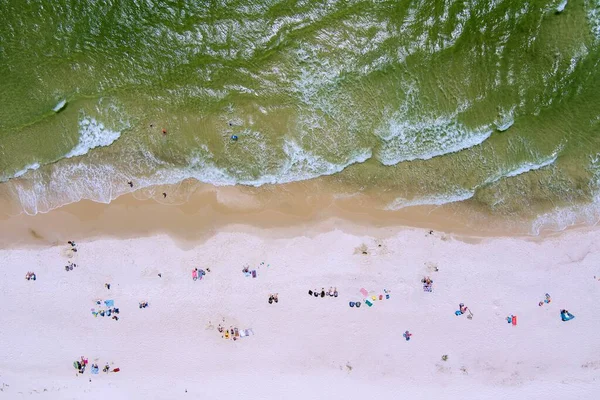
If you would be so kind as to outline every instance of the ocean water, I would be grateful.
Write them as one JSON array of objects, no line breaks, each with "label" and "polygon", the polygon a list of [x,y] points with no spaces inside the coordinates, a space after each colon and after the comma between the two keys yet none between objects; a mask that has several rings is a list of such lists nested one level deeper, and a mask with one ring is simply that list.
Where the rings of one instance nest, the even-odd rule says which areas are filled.
[{"label": "ocean water", "polygon": [[534,231],[545,225],[564,227],[583,216],[593,222],[600,191],[600,0],[517,0],[273,1],[59,0],[0,0],[0,182],[0,193],[18,203],[24,213],[44,212],[85,198],[105,203],[132,190],[126,183],[132,181],[137,189],[192,179],[214,185],[265,186],[327,177],[347,194],[358,192],[378,198],[382,208],[391,211],[419,205],[438,206],[459,202],[497,216],[530,218]]}]

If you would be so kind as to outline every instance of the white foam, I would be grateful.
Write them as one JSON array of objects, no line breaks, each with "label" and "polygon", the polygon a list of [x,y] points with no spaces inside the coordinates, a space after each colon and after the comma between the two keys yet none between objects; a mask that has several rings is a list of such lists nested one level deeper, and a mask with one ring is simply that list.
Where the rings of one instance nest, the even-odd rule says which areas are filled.
[{"label": "white foam", "polygon": [[504,177],[514,177],[528,172],[537,170],[548,166],[554,163],[557,158],[557,154],[554,154],[548,158],[537,163],[530,162],[526,162],[522,164],[514,169],[504,174]]},{"label": "white foam", "polygon": [[500,132],[503,132],[509,129],[514,123],[514,107],[509,111],[500,113],[499,117],[495,122],[496,130]]},{"label": "white foam", "polygon": [[98,164],[88,158],[82,158],[74,160],[67,160],[50,165],[42,171],[34,171],[30,179],[10,181],[14,196],[19,199],[24,212],[28,214],[44,213],[56,208],[85,199],[103,203],[108,203],[118,197],[134,190],[122,183],[135,179],[135,191],[157,185],[176,184],[190,178],[217,186],[231,186],[239,184],[258,187],[267,184],[278,184],[311,179],[324,175],[330,175],[341,171],[351,164],[364,162],[371,157],[371,149],[361,149],[338,165],[322,157],[304,149],[293,141],[286,141],[283,146],[287,158],[275,172],[261,176],[256,179],[239,179],[214,164],[212,155],[207,147],[203,147],[197,156],[190,163],[189,167],[174,167],[146,152],[147,156],[143,161],[145,165],[138,165],[125,171],[108,164]]},{"label": "white foam", "polygon": [[66,105],[66,103],[67,103],[65,99],[62,100],[58,102],[53,109],[54,112],[58,112],[63,109]]},{"label": "white foam", "polygon": [[98,121],[94,118],[82,118],[79,122],[79,135],[80,133],[78,144],[69,152],[63,157],[68,158],[84,155],[92,148],[108,146],[118,139],[121,134],[120,132],[111,130],[105,127],[103,123]]},{"label": "white foam", "polygon": [[556,10],[557,13],[562,13],[564,10],[568,2],[568,0],[563,0],[557,5]]},{"label": "white foam", "polygon": [[514,177],[528,172],[538,170],[553,164],[557,160],[558,154],[562,148],[558,148],[560,149],[555,150],[551,155],[536,162],[526,161],[508,170],[502,171],[497,174],[486,179],[483,184],[478,186],[487,185],[498,181],[504,178]]},{"label": "white foam", "polygon": [[587,15],[592,32],[597,39],[600,39],[600,2],[597,0],[586,0]]},{"label": "white foam", "polygon": [[490,177],[481,184],[476,186],[472,189],[468,189],[460,188],[448,193],[430,195],[422,197],[418,197],[411,199],[407,199],[400,197],[396,199],[384,208],[388,210],[398,210],[403,208],[415,206],[432,205],[440,206],[446,204],[468,200],[474,196],[478,188],[494,183],[504,178],[514,177],[525,173],[543,168],[552,164],[556,161],[559,149],[550,156],[538,162],[525,162],[513,168]]},{"label": "white foam", "polygon": [[463,150],[480,144],[491,136],[493,130],[488,126],[483,126],[472,130],[468,129],[451,116],[443,116],[436,118],[424,118],[416,122],[404,120],[399,117],[390,118],[385,125],[376,130],[376,134],[384,141],[381,149],[376,156],[384,165],[394,165],[400,162],[418,159],[426,160],[438,156]]},{"label": "white foam", "polygon": [[467,200],[473,197],[476,192],[473,190],[459,189],[454,192],[445,194],[438,194],[410,199],[406,199],[401,197],[397,198],[385,207],[386,210],[391,210],[396,211],[407,207],[431,205],[440,206],[446,204]]},{"label": "white foam", "polygon": [[32,170],[37,170],[40,166],[40,164],[36,162],[37,163],[33,163],[26,166],[22,169],[13,174],[12,178],[17,178],[23,175],[29,171]]}]

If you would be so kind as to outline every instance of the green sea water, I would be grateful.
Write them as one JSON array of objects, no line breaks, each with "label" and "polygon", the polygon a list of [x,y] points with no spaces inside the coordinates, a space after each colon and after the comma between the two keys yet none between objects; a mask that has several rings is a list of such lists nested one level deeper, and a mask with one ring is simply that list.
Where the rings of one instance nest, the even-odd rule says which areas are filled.
[{"label": "green sea water", "polygon": [[1,191],[18,200],[26,213],[43,212],[84,198],[106,202],[132,189],[125,182],[134,181],[136,188],[176,183],[189,178],[216,185],[273,185],[328,176],[351,191],[386,196],[386,209],[464,202],[497,215],[566,216],[565,211],[597,204],[600,179],[600,0],[226,1],[131,1],[0,0],[0,171]]}]

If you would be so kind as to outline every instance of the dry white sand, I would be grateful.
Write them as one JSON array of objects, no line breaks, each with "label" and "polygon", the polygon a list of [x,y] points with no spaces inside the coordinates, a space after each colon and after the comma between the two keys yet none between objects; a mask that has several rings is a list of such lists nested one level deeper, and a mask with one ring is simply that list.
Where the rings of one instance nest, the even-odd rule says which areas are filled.
[{"label": "dry white sand", "polygon": [[[600,231],[573,231],[538,242],[512,238],[467,242],[421,230],[405,229],[392,233],[380,231],[382,240],[331,231],[308,237],[274,239],[261,234],[220,233],[193,248],[183,248],[164,235],[130,240],[108,239],[78,242],[77,269],[64,271],[66,246],[0,250],[0,398],[97,399],[211,399],[215,398],[258,399],[367,399],[380,397],[422,399],[600,399],[600,311],[597,303],[600,291],[600,253],[597,245]],[[80,376],[71,364],[82,355],[102,366],[108,361],[121,372],[92,375],[89,368]],[[96,299],[113,299],[120,312],[118,321],[91,315]],[[380,293],[391,289],[391,299],[350,309],[348,302],[361,300],[360,287]],[[225,319],[225,327],[252,328],[256,335],[236,341],[223,339],[215,327]],[[337,286],[339,298],[313,298],[306,291]],[[193,267],[212,269],[203,280],[194,282],[190,274]],[[453,313],[463,301],[474,313],[473,320]],[[426,274],[434,280],[434,292],[425,293],[419,280]],[[246,278],[241,271],[245,263],[259,270],[257,279]],[[559,309],[566,308],[577,317],[570,322],[561,322]],[[518,326],[509,325],[505,319],[509,314],[518,314]],[[267,304],[268,294],[279,293],[279,304]],[[547,292],[552,295],[552,303],[537,306]],[[36,282],[23,279],[28,270],[37,273]],[[407,329],[414,334],[408,343],[401,335]],[[148,300],[149,308],[139,310],[138,301]],[[356,249],[365,244],[367,256]]]}]

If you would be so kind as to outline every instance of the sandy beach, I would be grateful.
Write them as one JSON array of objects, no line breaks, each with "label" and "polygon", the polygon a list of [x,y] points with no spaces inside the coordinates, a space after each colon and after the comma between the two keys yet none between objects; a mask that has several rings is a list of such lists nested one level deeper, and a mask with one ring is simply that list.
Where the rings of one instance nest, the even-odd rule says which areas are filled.
[{"label": "sandy beach", "polygon": [[[266,228],[228,223],[217,229],[188,237],[155,230],[102,233],[112,214],[82,222],[57,210],[44,216],[8,218],[2,221],[3,242],[0,290],[3,308],[0,335],[0,398],[102,399],[206,399],[228,396],[249,399],[356,399],[385,396],[425,399],[596,399],[600,392],[600,345],[596,338],[600,323],[597,301],[600,288],[598,229],[574,229],[548,238],[479,237],[414,228],[364,226],[332,218],[316,223]],[[231,340],[218,331],[218,327],[251,329],[254,335]],[[99,374],[91,374],[89,365],[82,375],[72,365],[83,356],[100,367]],[[120,319],[91,314],[104,308],[104,300],[113,300]],[[335,286],[338,297],[308,295],[308,290],[326,290]],[[194,268],[209,270],[201,281],[191,279]],[[364,288],[377,299],[369,307],[359,289]],[[428,275],[433,281],[431,292],[424,291],[421,279]],[[576,318],[563,323],[559,310],[568,309]],[[243,273],[244,266],[256,271],[256,279]],[[23,279],[28,271],[36,272],[36,281]],[[470,311],[456,316],[460,302]],[[269,304],[268,297],[277,292],[278,303]],[[506,322],[509,315],[517,315],[517,325]],[[105,364],[120,372],[102,373]],[[538,306],[548,292],[552,301]],[[65,241],[76,240],[77,253]],[[89,227],[87,231],[70,230],[71,226]],[[22,227],[10,241],[11,228]],[[412,335],[409,342],[402,336],[407,329]],[[138,306],[143,300],[150,304],[146,309]],[[361,302],[361,307],[350,307],[350,302]],[[69,262],[78,266],[66,272]]]}]

